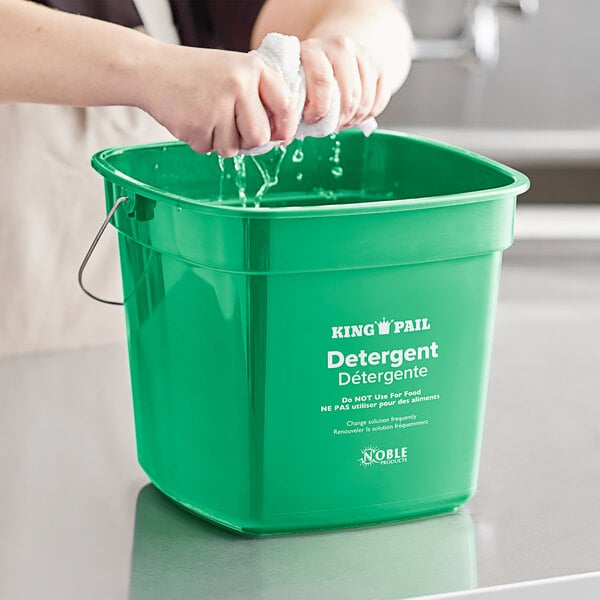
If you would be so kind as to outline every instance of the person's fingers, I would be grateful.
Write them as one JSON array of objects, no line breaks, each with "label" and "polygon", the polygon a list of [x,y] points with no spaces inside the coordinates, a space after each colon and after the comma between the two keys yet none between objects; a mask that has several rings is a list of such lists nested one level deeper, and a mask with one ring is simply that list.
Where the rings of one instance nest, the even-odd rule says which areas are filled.
[{"label": "person's fingers", "polygon": [[239,98],[236,104],[235,117],[240,139],[240,147],[243,149],[249,149],[264,145],[271,139],[271,127],[268,115],[258,97],[251,98]]},{"label": "person's fingers", "polygon": [[171,132],[174,136],[188,144],[195,152],[204,154],[213,151],[213,145],[214,127],[206,121],[202,125],[202,127],[193,127],[188,124],[180,129],[174,128]]},{"label": "person's fingers", "polygon": [[331,106],[335,81],[333,67],[328,57],[320,45],[308,40],[301,45],[301,58],[306,80],[306,100],[303,113],[303,120],[309,124],[316,123],[328,113]]},{"label": "person's fingers", "polygon": [[234,157],[240,151],[240,139],[235,120],[233,117],[233,110],[231,110],[232,118],[219,120],[216,125],[214,130],[213,145],[214,151],[226,158]]},{"label": "person's fingers", "polygon": [[291,95],[283,79],[279,74],[269,67],[265,66],[260,78],[259,87],[259,92],[260,98],[266,110],[268,111],[271,123],[271,134],[270,139],[274,141],[282,141],[289,143],[293,138],[297,128],[298,119]]},{"label": "person's fingers", "polygon": [[391,97],[391,92],[382,77],[379,77],[377,82],[375,98],[371,111],[366,117],[375,117],[379,115],[385,109],[389,102]]},{"label": "person's fingers", "polygon": [[327,47],[327,54],[333,66],[334,76],[339,86],[340,92],[340,111],[339,126],[342,127],[352,121],[361,101],[362,93],[362,86],[356,52],[356,48],[353,42],[345,36],[336,36],[329,43]]},{"label": "person's fingers", "polygon": [[371,115],[376,99],[378,80],[377,73],[367,58],[363,56],[361,60],[359,60],[358,64],[361,81],[361,90],[362,94],[359,105],[351,122],[352,125],[357,125],[363,121]]}]

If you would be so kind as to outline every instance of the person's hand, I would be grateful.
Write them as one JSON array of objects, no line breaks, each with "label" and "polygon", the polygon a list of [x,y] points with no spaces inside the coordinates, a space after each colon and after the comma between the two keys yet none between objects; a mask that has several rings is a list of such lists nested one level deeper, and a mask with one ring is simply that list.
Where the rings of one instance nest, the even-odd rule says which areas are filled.
[{"label": "person's hand", "polygon": [[341,35],[310,38],[301,42],[301,58],[306,78],[307,96],[303,116],[305,122],[314,123],[321,119],[330,109],[335,78],[340,89],[340,115],[338,130],[354,126],[368,118],[379,115],[388,104],[392,90],[385,80],[383,69],[367,48],[352,41],[349,37]]},{"label": "person's hand", "polygon": [[138,105],[149,113],[179,139],[186,142],[197,152],[206,153],[213,150],[225,157],[235,156],[241,149],[248,149],[273,141],[288,143],[293,139],[297,120],[290,92],[282,77],[257,57],[242,53],[175,46],[161,45],[162,51],[145,74],[146,84]]}]

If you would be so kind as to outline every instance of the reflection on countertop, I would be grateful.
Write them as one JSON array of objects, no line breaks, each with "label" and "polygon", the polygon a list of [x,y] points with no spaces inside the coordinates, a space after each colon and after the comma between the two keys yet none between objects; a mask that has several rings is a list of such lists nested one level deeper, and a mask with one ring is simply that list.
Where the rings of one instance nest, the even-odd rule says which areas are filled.
[{"label": "reflection on countertop", "polygon": [[249,598],[366,598],[380,600],[475,586],[480,588],[600,571],[600,335],[600,235],[586,240],[543,240],[531,239],[517,241],[504,255],[477,495],[460,512],[439,518],[374,528],[265,539],[245,539],[219,529],[184,512],[154,490],[136,464],[127,356],[124,347],[112,346],[0,359],[0,528],[0,599],[110,600],[165,598]]},{"label": "reflection on countertop", "polygon": [[474,588],[477,584],[476,569],[475,530],[471,518],[461,511],[445,516],[387,526],[312,534],[259,538],[247,538],[218,527],[182,510],[149,484],[138,495],[133,551],[130,600],[213,598],[244,599],[360,599],[369,598],[394,599]]}]

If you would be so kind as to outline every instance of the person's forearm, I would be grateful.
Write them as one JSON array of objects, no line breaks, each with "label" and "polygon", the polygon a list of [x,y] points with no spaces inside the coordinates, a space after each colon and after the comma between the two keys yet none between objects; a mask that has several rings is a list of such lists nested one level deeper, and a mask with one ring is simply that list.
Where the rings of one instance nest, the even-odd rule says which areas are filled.
[{"label": "person's forearm", "polygon": [[261,146],[271,139],[289,142],[294,136],[292,105],[284,80],[258,58],[248,54],[166,44],[134,30],[97,20],[50,9],[24,0],[0,0],[0,102],[37,103],[80,106],[121,105],[141,108],[198,152],[216,151],[225,156],[233,156],[242,148]]},{"label": "person's forearm", "polygon": [[306,33],[306,37],[322,37],[341,34],[346,35],[354,41],[367,47],[389,74],[391,91],[395,91],[402,85],[410,69],[412,38],[410,29],[403,15],[391,0],[322,0],[323,8],[318,20],[310,30]]},{"label": "person's forearm", "polygon": [[392,0],[301,0],[267,0],[253,30],[252,43],[256,47],[267,32],[274,31],[297,36],[302,40],[307,38],[343,35],[347,36],[357,43],[366,46],[393,79],[390,83],[394,92],[404,81],[410,68],[411,60],[412,34],[405,17]]},{"label": "person's forearm", "polygon": [[120,26],[47,8],[25,0],[0,0],[0,102],[28,102],[82,106],[103,105],[135,105],[137,101],[137,74],[143,61],[156,52],[158,43],[142,33]]}]

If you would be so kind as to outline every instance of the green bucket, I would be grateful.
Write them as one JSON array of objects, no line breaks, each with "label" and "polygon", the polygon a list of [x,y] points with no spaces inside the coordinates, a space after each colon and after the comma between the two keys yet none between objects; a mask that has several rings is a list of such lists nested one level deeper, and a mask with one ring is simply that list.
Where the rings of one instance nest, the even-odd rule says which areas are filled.
[{"label": "green bucket", "polygon": [[[368,138],[351,130],[333,138],[307,140],[290,148],[282,162],[278,181],[257,206],[241,202],[235,180],[240,178],[231,160],[195,153],[183,142],[109,149],[94,155],[92,166],[104,176],[108,209],[126,197],[111,219],[119,236],[139,463],[157,488],[188,510],[235,531],[259,535],[375,524],[450,511],[463,504],[475,492],[502,250],[511,245],[516,195],[528,189],[528,179],[512,169],[469,152],[426,139],[390,132],[376,132]],[[255,163],[246,158],[246,185],[250,198],[262,181]]]}]

